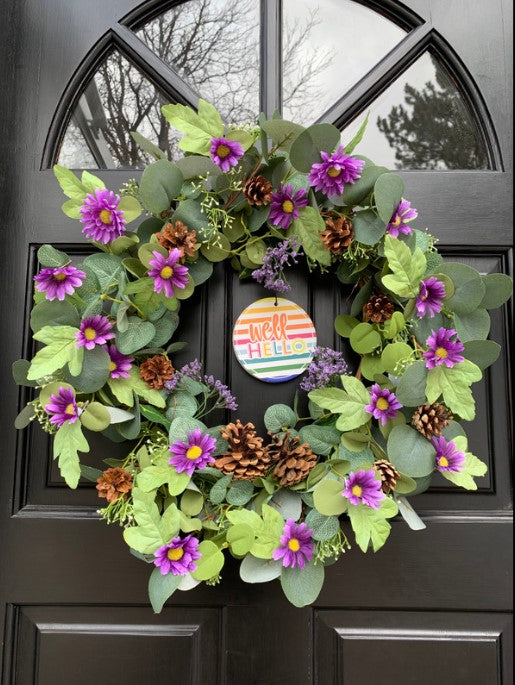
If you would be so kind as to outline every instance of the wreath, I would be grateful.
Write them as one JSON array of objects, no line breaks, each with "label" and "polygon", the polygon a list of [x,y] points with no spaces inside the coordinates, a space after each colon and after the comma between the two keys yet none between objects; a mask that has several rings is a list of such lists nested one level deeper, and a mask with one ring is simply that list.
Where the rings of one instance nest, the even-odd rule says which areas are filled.
[{"label": "wreath", "polygon": [[[287,599],[298,607],[314,602],[323,586],[324,568],[350,548],[350,537],[363,552],[379,550],[390,535],[390,519],[400,513],[412,529],[425,527],[405,497],[426,491],[435,476],[472,491],[487,466],[469,451],[462,421],[474,420],[475,408],[471,386],[498,357],[501,346],[488,340],[490,308],[501,306],[511,295],[511,280],[503,274],[481,275],[468,265],[443,261],[432,234],[411,227],[418,213],[404,197],[403,179],[362,156],[352,154],[365,132],[366,119],[354,139],[343,148],[338,129],[326,123],[304,128],[279,117],[260,117],[258,126],[225,126],[215,108],[201,99],[197,111],[179,104],[162,107],[165,118],[183,134],[178,147],[187,154],[176,162],[140,134],[133,135],[152,161],[145,167],[139,183],[130,180],[117,195],[87,170],[79,177],[61,165],[53,168],[65,196],[64,214],[83,223],[82,232],[96,250],[75,266],[69,256],[47,244],[40,247],[30,323],[38,349],[32,360],[17,360],[13,366],[16,383],[33,388],[33,397],[15,420],[18,429],[35,420],[53,437],[53,456],[68,487],[76,488],[81,477],[93,481],[106,506],[98,511],[103,521],[119,524],[132,554],[150,565],[149,596],[156,613],[175,590],[188,590],[200,583],[218,584],[226,552],[241,561],[240,576],[248,584],[279,579]],[[185,301],[212,275],[214,262],[229,260],[241,279],[252,278],[276,294],[289,292],[285,271],[302,257],[311,269],[334,275],[345,285],[349,311],[335,319],[336,332],[348,341],[359,362],[353,375],[341,351],[317,347],[292,406],[274,404],[265,411],[266,437],[257,434],[254,424],[237,418],[226,425],[212,425],[214,416],[238,409],[230,388],[209,374],[196,359],[176,370],[173,356],[186,345],[173,339]],[[96,431],[131,448],[124,460],[107,459],[104,472],[80,463],[79,453],[89,452],[87,431]]]}]

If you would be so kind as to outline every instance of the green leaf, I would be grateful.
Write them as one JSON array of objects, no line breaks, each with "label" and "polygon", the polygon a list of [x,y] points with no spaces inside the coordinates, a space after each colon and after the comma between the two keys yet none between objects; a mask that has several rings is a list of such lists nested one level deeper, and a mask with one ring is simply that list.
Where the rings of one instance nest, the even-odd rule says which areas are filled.
[{"label": "green leaf", "polygon": [[365,354],[371,352],[381,345],[381,335],[375,330],[371,324],[367,323],[360,323],[352,329],[350,336],[350,343],[353,349],[360,354]]},{"label": "green leaf", "polygon": [[346,184],[344,191],[341,197],[343,203],[348,206],[363,205],[365,200],[371,195],[375,184],[380,175],[390,171],[385,167],[376,166],[373,162],[362,155],[357,155],[358,158],[365,161],[365,165],[362,171],[360,178],[353,184]]},{"label": "green leaf", "polygon": [[475,364],[482,370],[486,369],[498,359],[501,351],[501,346],[496,342],[489,340],[476,340],[472,339],[464,343],[464,355],[467,359]]},{"label": "green leaf", "polygon": [[419,291],[420,281],[426,270],[426,260],[422,251],[418,248],[412,253],[407,245],[402,241],[389,235],[385,236],[385,255],[388,261],[388,265],[393,274],[389,275],[383,276],[382,281],[385,286],[393,292],[403,297],[416,297]]},{"label": "green leaf", "polygon": [[141,414],[148,420],[159,425],[163,425],[166,429],[168,431],[170,427],[171,423],[163,414],[154,407],[150,405],[141,404],[140,407]]},{"label": "green leaf", "polygon": [[200,581],[207,580],[217,576],[220,572],[224,564],[224,556],[215,543],[214,543],[209,540],[204,540],[199,544],[198,551],[202,554],[201,558],[197,560],[197,569],[191,574],[193,578]]},{"label": "green leaf", "polygon": [[301,427],[299,434],[301,442],[307,442],[311,447],[314,453],[320,456],[327,456],[331,454],[335,447],[340,441],[340,432],[332,426],[324,426],[312,424]]},{"label": "green leaf", "polygon": [[227,502],[235,506],[243,506],[249,502],[254,492],[254,487],[250,481],[234,481],[232,484],[227,493],[226,498]]},{"label": "green leaf", "polygon": [[[475,482],[473,477],[481,477],[485,475],[487,471],[487,467],[485,463],[480,460],[471,453],[466,451],[465,456],[465,464],[460,472],[441,471],[441,475],[451,482],[458,486],[468,490],[477,490],[477,485]],[[460,447],[457,440],[455,440],[456,447],[460,450]]]},{"label": "green leaf", "polygon": [[330,539],[336,535],[341,527],[337,516],[325,516],[313,509],[307,514],[305,522],[309,529],[313,529],[313,539],[319,541],[325,541]]},{"label": "green leaf", "polygon": [[374,196],[378,214],[385,224],[389,222],[401,200],[404,189],[404,183],[401,177],[393,173],[381,174],[377,180],[374,187]]},{"label": "green leaf", "polygon": [[243,581],[251,584],[269,582],[277,578],[281,575],[282,565],[280,561],[259,559],[249,554],[242,560],[240,567],[240,576]]},{"label": "green leaf", "polygon": [[479,307],[485,294],[486,288],[485,284],[480,275],[476,270],[469,266],[458,262],[445,262],[439,269],[442,273],[450,277],[453,282],[455,287],[455,291],[453,296],[446,300],[446,306],[453,311],[459,314],[469,314]]},{"label": "green leaf", "polygon": [[125,542],[131,547],[144,554],[151,554],[159,547],[169,543],[171,538],[179,533],[180,516],[176,506],[171,504],[161,518],[153,492],[146,493],[136,486],[132,491],[134,508],[133,512],[137,526],[126,528],[123,534]]},{"label": "green leaf", "polygon": [[399,472],[399,476],[396,483],[395,488],[395,494],[408,494],[412,492],[416,489],[417,485],[416,480],[407,475]]},{"label": "green leaf", "polygon": [[396,395],[399,401],[405,406],[412,407],[417,406],[426,402],[426,388],[428,371],[426,367],[425,361],[417,361],[406,368],[398,383],[396,391]]},{"label": "green leaf", "polygon": [[291,146],[290,153],[290,161],[293,167],[301,172],[306,173],[310,171],[313,164],[321,161],[320,153],[323,151],[330,154],[339,143],[341,134],[339,130],[331,124],[315,124],[300,133],[296,138]]},{"label": "green leaf", "polygon": [[304,128],[296,123],[281,119],[274,119],[263,122],[262,128],[271,139],[272,139],[273,143],[281,149],[289,150],[296,139],[304,130]]},{"label": "green leaf", "polygon": [[74,376],[69,372],[66,369],[64,375],[66,380],[73,385],[77,392],[86,393],[92,393],[98,391],[105,385],[109,378],[110,372],[110,357],[105,347],[100,346],[96,346],[91,350],[84,350],[84,355],[82,361],[82,367],[78,374]]},{"label": "green leaf", "polygon": [[267,430],[273,433],[277,433],[288,429],[294,427],[297,422],[298,418],[296,414],[288,405],[282,404],[277,404],[269,406],[265,412],[264,419],[265,426]]},{"label": "green leaf", "polygon": [[180,221],[187,225],[190,230],[194,229],[197,233],[197,239],[201,241],[205,241],[212,237],[213,231],[210,229],[207,214],[203,212],[200,202],[192,199],[182,200],[178,205],[173,215],[173,222]]},{"label": "green leaf", "polygon": [[150,347],[155,348],[164,346],[171,339],[179,324],[179,316],[174,312],[166,312],[162,317],[153,323],[155,330],[155,334],[149,343]]},{"label": "green leaf", "polygon": [[176,417],[171,424],[169,434],[170,443],[178,441],[182,441],[184,442],[188,440],[188,433],[198,428],[201,432],[206,432],[206,425],[197,419],[186,417]]},{"label": "green leaf", "polygon": [[377,552],[385,543],[390,533],[391,527],[380,510],[374,509],[363,504],[350,505],[347,512],[356,538],[356,542],[363,552],[366,552],[371,542],[374,552]]},{"label": "green leaf", "polygon": [[248,524],[236,524],[238,525],[231,526],[227,532],[226,537],[227,542],[229,545],[232,552],[239,557],[246,555],[250,551],[255,539],[254,531]]},{"label": "green leaf", "polygon": [[417,431],[406,425],[398,425],[393,428],[388,438],[387,447],[388,458],[393,465],[400,471],[412,477],[422,477],[428,475],[434,471],[436,452],[431,442],[426,439]]},{"label": "green leaf", "polygon": [[193,280],[196,286],[200,285],[206,281],[212,276],[213,270],[213,264],[209,261],[200,256],[199,256],[197,260],[193,263],[189,265],[189,274]]},{"label": "green leaf", "polygon": [[443,365],[429,370],[427,378],[426,392],[427,400],[431,403],[436,402],[441,393],[445,403],[451,410],[465,420],[472,420],[475,416],[475,402],[469,385],[482,379],[482,371],[473,363],[466,359],[450,368]]},{"label": "green leaf", "polygon": [[366,245],[373,245],[377,244],[384,234],[386,226],[385,222],[371,209],[357,211],[352,220],[356,240]]},{"label": "green leaf", "polygon": [[131,413],[117,407],[113,407],[107,406],[106,408],[109,414],[110,418],[110,424],[114,424],[121,423],[134,419],[134,414]]},{"label": "green leaf", "polygon": [[360,366],[363,377],[371,381],[375,380],[375,376],[381,374],[385,371],[384,365],[382,361],[381,355],[374,354],[372,355],[366,355],[362,357]]},{"label": "green leaf", "polygon": [[184,576],[180,575],[174,575],[173,573],[161,574],[160,569],[156,567],[152,572],[149,579],[148,590],[149,597],[154,613],[159,614],[165,603],[172,595],[176,591]]},{"label": "green leaf", "polygon": [[396,337],[404,328],[406,323],[403,313],[399,311],[394,311],[391,318],[384,323],[384,336],[388,339],[392,339]]},{"label": "green leaf", "polygon": [[397,504],[398,504],[399,512],[408,525],[412,530],[421,530],[426,528],[426,524],[422,521],[406,498],[402,497],[398,497],[396,500]]},{"label": "green leaf", "polygon": [[332,413],[337,414],[342,412],[345,404],[348,400],[348,394],[343,390],[338,388],[329,387],[312,391],[308,393],[309,399],[318,406],[328,410]]},{"label": "green leaf", "polygon": [[331,263],[331,254],[326,248],[320,237],[320,232],[324,230],[325,226],[324,222],[318,210],[309,206],[301,210],[299,218],[292,221],[292,233],[299,238],[305,253],[308,258],[322,265],[329,266]]},{"label": "green leaf", "polygon": [[355,135],[351,140],[344,148],[344,152],[350,155],[357,146],[361,141],[363,137],[369,120],[369,116],[370,112],[368,112],[363,122]]},{"label": "green leaf", "polygon": [[490,314],[484,309],[479,309],[467,314],[454,314],[454,327],[462,344],[472,340],[486,340],[490,330]]},{"label": "green leaf", "polygon": [[200,249],[203,256],[210,262],[218,262],[222,261],[228,257],[231,249],[231,245],[227,237],[222,233],[218,233],[215,240],[209,244],[203,244]]},{"label": "green leaf", "polygon": [[51,245],[45,244],[38,249],[37,254],[38,261],[42,267],[50,267],[55,268],[64,266],[70,263],[70,257],[65,253],[57,250],[53,247]]},{"label": "green leaf", "polygon": [[485,288],[485,293],[479,305],[480,308],[490,309],[500,307],[511,297],[513,289],[513,283],[512,278],[505,274],[493,273],[481,277]]},{"label": "green leaf", "polygon": [[76,335],[78,328],[67,326],[45,326],[33,335],[34,339],[47,345],[37,352],[32,361],[27,376],[28,380],[36,380],[53,373],[57,370],[63,368],[69,361],[72,357],[76,348]]},{"label": "green leaf", "polygon": [[343,386],[350,398],[360,403],[368,404],[370,401],[370,395],[368,391],[360,380],[353,376],[341,375],[341,381]]},{"label": "green leaf", "polygon": [[54,437],[53,450],[53,458],[58,460],[58,464],[61,475],[69,487],[73,489],[77,487],[81,475],[80,466],[80,462],[78,452],[89,452],[89,445],[82,432],[81,425],[78,421],[71,423],[67,421],[59,428]]},{"label": "green leaf", "polygon": [[81,176],[81,182],[88,192],[93,194],[95,190],[100,190],[105,189],[105,185],[103,181],[99,178],[88,171],[84,169]]},{"label": "green leaf", "polygon": [[403,342],[390,343],[383,349],[381,357],[384,368],[388,373],[395,374],[397,370],[397,366],[399,362],[408,358],[411,357],[413,350],[411,346]]},{"label": "green leaf", "polygon": [[85,258],[83,262],[95,275],[102,291],[105,292],[113,286],[117,285],[124,274],[122,260],[116,255],[104,253],[95,253]]},{"label": "green leaf", "polygon": [[80,416],[80,420],[84,427],[95,432],[100,432],[107,428],[110,424],[110,414],[105,406],[98,402],[90,402]]},{"label": "green leaf", "polygon": [[22,429],[29,425],[32,419],[35,415],[35,407],[32,405],[26,405],[19,413],[14,421],[14,425],[16,429]]},{"label": "green leaf", "polygon": [[275,509],[267,504],[263,504],[262,509],[262,525],[258,529],[254,528],[256,535],[256,539],[250,551],[255,557],[268,559],[272,558],[273,551],[278,547],[284,525],[284,521],[280,513]]},{"label": "green leaf", "polygon": [[293,605],[299,608],[313,603],[317,598],[322,588],[324,580],[324,565],[320,563],[315,565],[312,559],[307,563],[303,569],[298,567],[292,568],[283,568],[281,575],[281,586],[286,597]]},{"label": "green leaf", "polygon": [[135,315],[128,318],[128,329],[122,332],[118,331],[116,337],[116,345],[120,352],[124,354],[129,355],[136,351],[145,347],[150,343],[156,334],[156,330],[154,325],[148,321],[144,321]]},{"label": "green leaf", "polygon": [[213,160],[200,155],[189,155],[175,161],[176,166],[179,168],[185,181],[199,177],[208,175],[213,176],[219,175],[222,173],[218,166],[211,161]]},{"label": "green leaf", "polygon": [[346,315],[338,315],[335,319],[334,326],[336,331],[340,336],[345,337],[350,337],[352,331],[359,323],[358,319],[352,316]]},{"label": "green leaf", "polygon": [[168,404],[169,405],[166,414],[167,418],[171,421],[179,417],[193,417],[198,409],[198,404],[196,399],[189,392],[181,390],[175,390],[170,396]]},{"label": "green leaf", "polygon": [[34,387],[38,384],[34,381],[30,381],[27,379],[27,375],[30,368],[30,361],[23,359],[19,359],[14,361],[12,365],[12,373],[14,381],[18,385],[29,387]]},{"label": "green leaf", "polygon": [[173,200],[180,195],[183,179],[182,173],[176,165],[166,159],[162,159],[150,164],[144,169],[139,188],[141,201],[146,209],[152,213],[158,215],[170,209]]},{"label": "green leaf", "polygon": [[117,209],[123,211],[124,215],[124,218],[127,223],[130,223],[141,215],[142,209],[140,204],[136,198],[128,195],[121,196],[121,198]]},{"label": "green leaf", "polygon": [[80,318],[76,309],[69,301],[63,301],[55,300],[51,301],[45,300],[36,304],[32,310],[30,317],[30,326],[34,333],[47,325],[59,326],[62,325],[77,327],[78,328],[80,324]]},{"label": "green leaf", "polygon": [[109,378],[108,381],[109,388],[117,400],[122,404],[131,407],[134,405],[134,395],[131,384],[130,379],[122,378]]},{"label": "green leaf", "polygon": [[212,504],[216,505],[221,504],[224,500],[226,496],[228,486],[232,479],[232,476],[224,476],[217,481],[211,488],[209,498]]},{"label": "green leaf", "polygon": [[72,171],[60,165],[54,165],[53,170],[55,175],[64,194],[71,199],[83,201],[88,192],[86,188]]},{"label": "green leaf", "polygon": [[139,147],[157,160],[162,159],[167,159],[167,154],[163,151],[156,145],[143,135],[136,131],[130,131],[130,135]]},{"label": "green leaf", "polygon": [[267,250],[267,246],[263,240],[251,243],[246,246],[246,253],[249,260],[254,263],[259,265],[263,263],[263,260]]},{"label": "green leaf", "polygon": [[168,450],[164,450],[166,459],[165,463],[152,465],[145,468],[137,475],[137,485],[145,492],[151,492],[165,483],[168,485],[169,493],[173,496],[181,494],[186,488],[190,482],[190,478],[187,473],[177,473],[175,469],[166,462],[169,456]]},{"label": "green leaf", "polygon": [[204,503],[204,498],[201,492],[195,489],[191,489],[188,487],[183,493],[181,497],[180,507],[183,512],[189,516],[196,516],[202,510]]},{"label": "green leaf", "polygon": [[[280,489],[275,492],[272,499],[269,504],[278,511],[284,520],[290,518],[296,521],[301,517],[302,511],[302,500],[300,494],[288,489]],[[309,474],[313,473],[314,468]]]},{"label": "green leaf", "polygon": [[318,483],[313,492],[314,498],[314,506],[319,513],[325,516],[337,516],[345,512],[347,505],[346,501],[342,494],[344,487],[341,481],[330,478],[326,478]]},{"label": "green leaf", "polygon": [[112,389],[113,385],[112,381],[118,380],[127,382],[130,388],[147,402],[159,408],[164,408],[166,403],[165,400],[157,390],[150,388],[147,385],[140,376],[138,368],[132,367],[130,371],[130,377],[127,379],[111,379],[110,386]]},{"label": "green leaf", "polygon": [[211,139],[222,136],[224,132],[224,126],[221,118],[216,109],[210,104],[202,99],[198,100],[198,114],[190,107],[178,104],[165,105],[161,109],[164,116],[170,124],[180,131],[186,134],[179,142],[179,148],[185,151],[208,156],[211,145]]}]

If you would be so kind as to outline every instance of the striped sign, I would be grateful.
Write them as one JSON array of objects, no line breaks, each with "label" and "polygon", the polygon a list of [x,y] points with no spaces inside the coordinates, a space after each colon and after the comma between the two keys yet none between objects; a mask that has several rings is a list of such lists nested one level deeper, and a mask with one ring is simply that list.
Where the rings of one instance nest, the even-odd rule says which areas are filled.
[{"label": "striped sign", "polygon": [[312,320],[300,306],[284,298],[269,297],[256,301],[245,309],[236,321],[233,332],[233,345],[236,356],[243,368],[251,375],[265,382],[276,383],[287,381],[301,374],[310,365],[317,342],[316,333]]}]

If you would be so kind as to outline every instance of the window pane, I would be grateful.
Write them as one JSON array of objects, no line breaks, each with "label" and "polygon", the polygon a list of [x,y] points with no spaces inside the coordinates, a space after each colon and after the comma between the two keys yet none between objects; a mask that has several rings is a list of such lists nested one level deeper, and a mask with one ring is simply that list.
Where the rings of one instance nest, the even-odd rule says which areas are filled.
[{"label": "window pane", "polygon": [[[379,164],[396,169],[481,169],[490,168],[483,138],[466,103],[447,73],[434,57],[425,52],[414,64],[371,104],[369,123],[364,138],[356,150]],[[360,116],[344,130],[342,139],[346,143],[353,137],[365,116]]]},{"label": "window pane", "polygon": [[159,109],[170,100],[162,94],[130,63],[119,52],[112,52],[102,64],[78,101],[61,145],[58,162],[76,168],[140,168],[153,159],[132,140],[130,132],[136,130],[173,156],[178,156],[177,142],[180,136],[165,120]]},{"label": "window pane", "polygon": [[376,12],[352,0],[283,0],[283,116],[306,125],[311,124],[320,117],[390,51],[397,44],[406,36],[405,31]]},{"label": "window pane", "polygon": [[259,112],[259,2],[255,0],[192,0],[169,10],[149,22],[137,32],[138,37],[183,78],[201,97],[215,105],[227,122],[240,123],[256,120]]}]

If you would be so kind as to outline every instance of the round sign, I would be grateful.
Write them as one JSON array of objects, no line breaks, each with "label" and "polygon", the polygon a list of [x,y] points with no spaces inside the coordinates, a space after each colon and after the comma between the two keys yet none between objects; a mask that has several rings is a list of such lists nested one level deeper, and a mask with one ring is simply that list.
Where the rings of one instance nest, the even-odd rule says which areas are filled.
[{"label": "round sign", "polygon": [[317,344],[316,332],[312,321],[306,312],[295,303],[283,298],[268,297],[257,301],[247,307],[236,321],[233,332],[233,345],[236,356],[243,368],[251,375],[265,382],[276,383],[287,381],[301,374],[309,365],[313,356],[313,351]]}]

